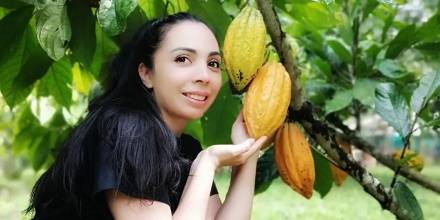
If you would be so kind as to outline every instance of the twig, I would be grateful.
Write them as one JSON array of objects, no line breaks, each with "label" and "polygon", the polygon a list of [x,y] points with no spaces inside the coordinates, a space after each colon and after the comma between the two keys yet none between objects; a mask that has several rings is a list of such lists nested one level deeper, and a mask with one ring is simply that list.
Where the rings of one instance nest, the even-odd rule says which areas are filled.
[{"label": "twig", "polygon": [[264,21],[267,29],[271,37],[273,42],[281,61],[285,67],[290,76],[292,83],[292,87],[291,106],[295,109],[300,109],[302,102],[302,92],[299,84],[297,78],[299,79],[300,71],[297,67],[296,62],[291,52],[291,48],[282,29],[277,15],[272,5],[272,1],[262,0],[257,0],[256,2],[259,9],[263,16]]},{"label": "twig", "polygon": [[[343,132],[337,132],[335,129],[331,128],[339,136],[344,139],[348,141],[359,149],[373,156],[377,161],[391,169],[395,171],[397,169],[398,165],[392,158],[391,156],[382,154],[379,149],[375,147],[362,138],[356,135],[355,132],[343,124],[341,120],[332,114],[329,114],[326,119],[333,125],[337,128]],[[402,167],[400,170],[400,175],[438,194],[440,194],[440,181],[435,181],[428,177],[429,176],[424,175],[412,168]]]}]

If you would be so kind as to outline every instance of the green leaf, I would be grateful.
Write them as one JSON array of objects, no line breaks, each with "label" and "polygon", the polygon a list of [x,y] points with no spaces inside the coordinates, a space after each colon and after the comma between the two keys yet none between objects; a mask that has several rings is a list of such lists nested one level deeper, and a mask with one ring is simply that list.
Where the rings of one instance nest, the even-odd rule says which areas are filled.
[{"label": "green leaf", "polygon": [[147,17],[149,20],[160,17],[165,15],[166,13],[165,3],[163,1],[151,0],[139,0],[138,3],[141,8],[145,13]]},{"label": "green leaf", "polygon": [[234,97],[231,92],[228,82],[223,84],[223,85],[214,103],[213,104],[201,119],[203,131],[204,139],[204,145],[209,146],[216,144],[226,144],[231,143],[231,137],[230,139],[232,125],[236,118],[240,110],[241,105],[240,100]]},{"label": "green leaf", "polygon": [[436,71],[438,72],[432,72],[424,75],[421,79],[418,87],[413,93],[411,100],[411,106],[413,111],[417,113],[424,107],[434,93],[440,86],[440,71]]},{"label": "green leaf", "polygon": [[189,8],[189,13],[199,17],[203,20],[207,22],[214,30],[216,36],[219,41],[220,47],[222,47],[228,25],[232,20],[228,14],[226,13],[218,0],[207,0],[203,1],[187,1]]},{"label": "green leaf", "polygon": [[352,90],[343,90],[341,91],[337,91],[335,95],[334,95],[332,99],[326,102],[325,107],[326,114],[328,114],[332,112],[338,111],[345,108],[345,107],[349,106],[351,102],[353,97]]},{"label": "green leaf", "polygon": [[416,26],[414,25],[410,25],[399,31],[399,32],[395,38],[390,42],[387,50],[385,56],[387,58],[393,59],[397,57],[400,53],[409,48],[416,42],[417,42]]},{"label": "green leaf", "polygon": [[397,131],[400,135],[404,137],[409,134],[410,130],[409,119],[410,121],[409,112],[409,108],[404,96],[400,91],[394,84],[390,83],[382,83],[377,86],[375,94],[375,111]]},{"label": "green leaf", "polygon": [[374,103],[375,89],[377,82],[369,79],[363,78],[357,78],[355,84],[353,88],[353,97],[360,101],[363,104],[368,106],[372,106]]},{"label": "green leaf", "polygon": [[440,126],[440,117],[439,119],[435,119],[428,122],[424,125],[422,126],[424,127],[439,126]]},{"label": "green leaf", "polygon": [[379,4],[380,3],[376,0],[367,0],[366,3],[365,8],[364,6],[362,20],[365,20],[368,16]]},{"label": "green leaf", "polygon": [[202,146],[203,147],[207,147],[204,145],[203,138],[203,131],[202,126],[200,118],[199,120],[195,120],[188,123],[183,132],[192,136],[196,139],[199,140]]},{"label": "green leaf", "polygon": [[0,3],[0,7],[11,9],[15,9],[25,7],[30,5],[22,1],[18,0],[1,0]]},{"label": "green leaf", "polygon": [[67,125],[67,123],[62,113],[62,109],[60,107],[54,114],[48,123],[48,124],[51,128],[55,128],[60,129]]},{"label": "green leaf", "polygon": [[70,23],[65,5],[65,0],[55,0],[51,1],[47,0],[45,1],[37,1],[37,9],[35,14],[36,20],[37,37],[39,42],[41,46],[52,59],[57,60],[61,59],[64,56],[71,38],[71,30]]},{"label": "green leaf", "polygon": [[378,70],[385,76],[392,79],[400,79],[408,75],[409,74],[403,66],[398,62],[394,60],[388,59],[384,59],[386,60],[379,60],[375,68]]},{"label": "green leaf", "polygon": [[26,57],[23,61],[18,74],[15,78],[13,84],[13,90],[19,90],[24,89],[30,86],[44,75],[53,61],[45,52],[40,46],[36,38],[35,33],[32,28],[28,27],[27,33],[26,49],[24,52],[27,56],[23,55],[22,58]]},{"label": "green leaf", "polygon": [[167,8],[167,13],[170,14],[174,14],[180,12],[186,12],[190,9],[189,8],[188,4],[186,0],[167,0],[168,3]]},{"label": "green leaf", "polygon": [[36,121],[35,124],[31,124],[25,127],[16,135],[15,135],[13,143],[13,151],[16,155],[17,154],[25,152],[26,149],[30,149],[36,138],[43,136],[45,131],[43,127],[39,126],[38,125]]},{"label": "green leaf", "polygon": [[397,181],[393,189],[393,194],[395,197],[403,213],[411,220],[422,220],[424,219],[423,212],[418,201],[412,192],[405,183],[401,182],[402,181]]},{"label": "green leaf", "polygon": [[420,41],[423,42],[436,42],[440,41],[440,11],[439,11],[420,27],[417,31],[417,35]]},{"label": "green leaf", "polygon": [[394,9],[389,13],[388,14],[384,20],[384,26],[382,30],[381,38],[381,42],[384,42],[386,40],[388,31],[391,27],[393,24],[393,22],[398,11],[399,10]]},{"label": "green leaf", "polygon": [[84,95],[88,95],[95,80],[92,74],[87,71],[83,68],[77,63],[75,63],[72,68],[73,80],[72,80],[74,88],[79,92]]},{"label": "green leaf", "polygon": [[326,61],[317,56],[313,56],[311,59],[312,65],[313,63],[312,68],[316,69],[318,71],[323,74],[323,76],[327,79],[331,79],[332,75],[331,67],[329,63]]},{"label": "green leaf", "polygon": [[68,108],[70,106],[72,99],[72,92],[70,87],[72,83],[72,75],[71,64],[68,58],[66,57],[52,64],[45,76],[41,79],[40,83],[43,83],[47,87],[49,92],[59,104]]},{"label": "green leaf", "polygon": [[315,183],[314,186],[314,190],[318,191],[321,196],[321,198],[325,197],[331,189],[333,185],[333,180],[331,170],[328,161],[318,153],[313,150],[312,149],[312,154],[314,159],[315,169],[315,173],[320,175],[316,175]]},{"label": "green leaf", "polygon": [[57,132],[52,132],[46,131],[44,135],[44,136],[37,137],[35,141],[32,145],[31,147],[32,153],[31,152],[32,158],[32,165],[34,170],[37,171],[42,168],[42,166],[47,159],[50,155],[51,149],[56,142],[57,140]]},{"label": "green leaf", "polygon": [[96,46],[95,23],[95,18],[89,6],[89,2],[86,0],[76,0],[74,1],[69,1],[67,5],[68,13],[69,18],[71,23],[72,34],[70,44],[70,48],[72,52],[72,56],[79,62],[83,65],[89,68],[91,64],[93,56],[95,52]]},{"label": "green leaf", "polygon": [[33,6],[29,7],[25,7],[11,12],[4,17],[0,21],[0,49],[1,47],[0,54],[0,65],[3,61],[4,63],[3,59],[9,59],[11,55],[15,50],[14,48],[20,41],[32,16],[34,8]]},{"label": "green leaf", "polygon": [[415,48],[422,51],[422,52],[427,53],[431,53],[437,55],[438,55],[438,51],[440,51],[440,40],[439,42],[429,43],[424,43],[418,44],[418,45],[413,48]]},{"label": "green leaf", "polygon": [[116,35],[122,32],[126,27],[126,20],[130,13],[136,8],[137,4],[137,0],[101,0],[99,8],[97,14],[97,18],[100,25],[106,33],[112,36]]},{"label": "green leaf", "polygon": [[274,151],[273,147],[268,148],[264,153],[259,159],[257,163],[255,182],[255,194],[258,194],[264,192],[271,184],[273,180],[279,176],[278,173],[276,165],[274,159]]},{"label": "green leaf", "polygon": [[101,72],[102,72],[102,68],[111,56],[115,54],[119,49],[112,39],[111,39],[105,34],[103,32],[100,26],[96,24],[95,28],[96,36],[96,48],[92,63],[91,64],[91,72],[95,77],[95,79],[98,79]]},{"label": "green leaf", "polygon": [[[34,42],[34,37],[30,28],[28,28],[23,35],[17,37],[19,41],[14,44],[8,58],[3,60],[0,64],[0,78],[2,79],[0,82],[0,89],[8,105],[12,108],[17,104],[23,101],[28,96],[31,91],[32,87],[27,85],[31,85],[35,79],[40,77],[45,72],[39,72],[44,69],[45,63],[34,63],[40,60],[40,58],[44,59],[44,56],[38,58],[38,53],[34,53],[37,46]],[[36,64],[35,69],[33,69],[33,64]],[[37,71],[35,72],[27,72],[29,71]]]},{"label": "green leaf", "polygon": [[345,44],[338,40],[332,39],[330,40],[327,41],[327,42],[331,49],[333,50],[340,60],[346,63],[351,63],[352,61],[352,56],[351,52]]},{"label": "green leaf", "polygon": [[332,28],[341,23],[340,15],[339,12],[335,13],[327,9],[325,5],[319,2],[307,1],[303,1],[301,2],[295,2],[291,4],[291,8],[289,11],[289,15],[296,20],[302,23],[303,25],[311,30]]}]

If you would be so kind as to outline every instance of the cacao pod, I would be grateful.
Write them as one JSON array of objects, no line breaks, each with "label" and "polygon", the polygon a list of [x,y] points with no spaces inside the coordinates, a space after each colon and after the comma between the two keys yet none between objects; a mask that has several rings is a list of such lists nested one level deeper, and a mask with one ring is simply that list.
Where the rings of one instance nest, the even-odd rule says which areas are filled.
[{"label": "cacao pod", "polygon": [[301,130],[296,123],[285,123],[278,131],[276,135],[274,151],[275,157],[275,161],[279,174],[284,182],[288,185],[295,191],[299,193],[308,199],[312,196],[315,178],[315,172],[314,161],[309,143],[308,142]]},{"label": "cacao pod", "polygon": [[404,149],[400,150],[397,150],[393,152],[392,156],[394,161],[397,163],[407,167],[413,168],[419,171],[420,171],[423,169],[424,165],[424,160],[422,156],[415,152],[406,148],[404,156],[401,160],[400,157],[403,150]]},{"label": "cacao pod", "polygon": [[[337,186],[341,186],[342,184],[345,180],[348,174],[347,173],[336,166],[332,164],[330,164],[331,172],[332,172],[332,176]],[[338,144],[346,154],[351,154],[351,147],[350,143],[342,139],[338,138],[336,140]]]},{"label": "cacao pod", "polygon": [[264,62],[265,58],[266,28],[261,13],[256,9],[250,6],[246,6],[230,24],[227,30],[224,42],[223,53],[226,70],[233,85],[238,91],[243,90],[255,76],[257,70]]},{"label": "cacao pod", "polygon": [[262,136],[267,136],[269,140],[273,137],[276,131],[282,124],[286,116],[291,97],[291,83],[289,75],[282,64],[272,61],[267,63],[259,69],[257,75],[250,85],[249,88],[244,97],[243,115],[248,132],[251,137],[257,139]]}]

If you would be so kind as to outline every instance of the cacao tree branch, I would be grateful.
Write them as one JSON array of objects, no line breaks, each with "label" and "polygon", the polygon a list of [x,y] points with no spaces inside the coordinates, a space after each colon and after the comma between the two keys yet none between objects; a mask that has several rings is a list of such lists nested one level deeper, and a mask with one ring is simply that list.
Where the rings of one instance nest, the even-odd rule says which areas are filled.
[{"label": "cacao tree branch", "polygon": [[314,110],[310,102],[304,102],[300,110],[296,111],[289,111],[289,120],[299,121],[312,139],[314,139],[327,153],[330,158],[337,163],[339,167],[345,171],[363,186],[364,190],[378,201],[383,209],[387,209],[399,219],[409,219],[400,207],[394,197],[386,187],[376,178],[364,168],[356,162],[352,156],[344,152],[338,145],[336,141],[337,133],[325,123],[315,119]]},{"label": "cacao tree branch", "polygon": [[300,108],[302,103],[302,92],[297,78],[299,78],[300,72],[296,64],[296,61],[292,55],[291,51],[291,47],[286,38],[286,36],[282,30],[279,20],[271,1],[265,0],[257,0],[256,2],[259,9],[263,16],[264,21],[266,25],[267,30],[271,37],[273,43],[279,55],[281,61],[284,65],[286,69],[289,74],[292,81],[292,85],[291,106],[296,110]]},{"label": "cacao tree branch", "polygon": [[[330,131],[326,124],[314,119],[313,114],[313,110],[308,112],[303,112],[305,108],[301,100],[301,91],[298,85],[298,79],[299,71],[295,73],[295,63],[289,49],[290,47],[281,28],[281,24],[273,7],[271,1],[263,0],[256,0],[258,7],[262,14],[266,26],[279,55],[281,61],[285,66],[291,77],[293,87],[292,91],[291,114],[294,110],[298,110],[294,113],[289,115],[300,116],[296,120],[300,122],[306,130],[319,145],[324,148],[328,155],[339,164],[342,169],[346,171],[363,186],[365,191],[371,195],[381,204],[382,208],[389,210],[399,219],[409,219],[402,211],[393,196],[384,186],[380,181],[358,164],[354,160],[351,156],[347,154],[340,148],[336,142],[336,134]],[[302,112],[304,114],[298,114]]]},{"label": "cacao tree branch", "polygon": [[[372,145],[362,138],[358,137],[353,131],[343,124],[341,120],[333,115],[329,116],[331,117],[327,117],[328,121],[343,132],[337,132],[339,136],[350,142],[359,149],[373,156],[378,161],[384,165],[395,171],[399,165],[394,162],[391,156],[382,154],[380,150]],[[440,195],[440,182],[433,180],[427,176],[422,174],[414,169],[406,167],[402,167],[400,171],[400,175],[405,177],[410,180]]]}]

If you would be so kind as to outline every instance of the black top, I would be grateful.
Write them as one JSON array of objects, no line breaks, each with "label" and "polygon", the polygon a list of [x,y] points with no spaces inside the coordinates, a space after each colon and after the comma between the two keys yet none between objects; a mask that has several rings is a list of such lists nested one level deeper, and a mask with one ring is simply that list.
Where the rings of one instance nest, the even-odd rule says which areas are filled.
[{"label": "black top", "polygon": [[[118,190],[132,196],[137,194],[136,189],[127,188],[123,182],[118,186],[116,175],[112,166],[112,162],[109,158],[112,148],[111,144],[107,144],[101,140],[97,147],[98,151],[97,158],[93,158],[94,162],[94,173],[93,182],[83,182],[84,188],[93,188],[91,196],[83,200],[82,208],[80,216],[74,209],[68,198],[56,192],[52,192],[56,194],[45,204],[43,209],[37,210],[34,219],[113,219],[107,206],[104,194],[105,190],[118,188]],[[158,190],[156,190],[154,194],[150,195],[148,199],[159,201],[169,205],[173,213],[175,212],[185,185],[189,172],[190,166],[184,166],[182,172],[180,182],[177,188],[177,194],[173,194],[170,190],[164,187],[158,186]],[[192,162],[202,149],[200,143],[190,135],[182,134],[180,138],[176,138],[182,156]],[[218,194],[215,184],[213,182],[210,195]],[[50,173],[51,167],[47,172]]]}]

